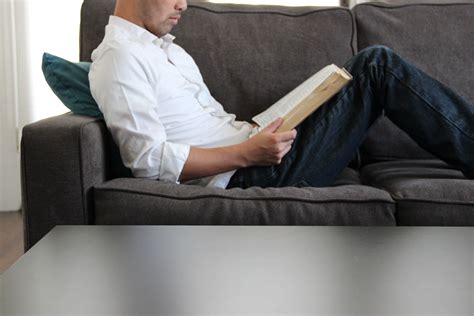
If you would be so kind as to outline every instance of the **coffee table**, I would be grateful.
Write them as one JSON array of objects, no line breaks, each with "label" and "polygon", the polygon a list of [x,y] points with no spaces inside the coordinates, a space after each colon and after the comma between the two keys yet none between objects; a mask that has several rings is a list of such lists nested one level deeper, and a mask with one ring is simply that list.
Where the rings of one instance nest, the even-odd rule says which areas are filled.
[{"label": "coffee table", "polygon": [[0,315],[474,315],[474,228],[342,227],[154,226],[57,226],[0,277]]}]

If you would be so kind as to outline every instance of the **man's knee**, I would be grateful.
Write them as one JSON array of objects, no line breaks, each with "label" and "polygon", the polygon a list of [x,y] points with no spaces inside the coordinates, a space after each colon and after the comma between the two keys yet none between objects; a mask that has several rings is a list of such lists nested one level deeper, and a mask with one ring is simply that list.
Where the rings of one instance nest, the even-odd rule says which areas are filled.
[{"label": "man's knee", "polygon": [[395,56],[397,56],[394,51],[390,48],[386,46],[380,45],[374,45],[365,48],[357,53],[354,57],[352,61],[353,67],[360,69],[366,69],[367,66],[374,64],[380,65],[392,61]]},{"label": "man's knee", "polygon": [[386,59],[387,57],[391,57],[395,55],[394,51],[390,48],[386,46],[382,45],[374,45],[365,48],[358,53],[360,54],[368,58],[368,59],[375,60],[382,58],[382,59]]},{"label": "man's knee", "polygon": [[383,45],[374,45],[366,47],[362,50],[361,51],[361,52],[374,53],[378,54],[383,53],[392,53],[393,51],[392,49],[387,46]]}]

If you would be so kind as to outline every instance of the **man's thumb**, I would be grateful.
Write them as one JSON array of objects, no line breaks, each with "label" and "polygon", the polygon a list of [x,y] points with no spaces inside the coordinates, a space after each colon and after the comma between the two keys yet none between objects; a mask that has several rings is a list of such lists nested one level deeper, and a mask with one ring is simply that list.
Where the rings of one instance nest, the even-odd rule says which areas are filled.
[{"label": "man's thumb", "polygon": [[282,125],[283,121],[284,120],[280,117],[267,126],[264,130],[265,131],[273,133],[274,132]]}]

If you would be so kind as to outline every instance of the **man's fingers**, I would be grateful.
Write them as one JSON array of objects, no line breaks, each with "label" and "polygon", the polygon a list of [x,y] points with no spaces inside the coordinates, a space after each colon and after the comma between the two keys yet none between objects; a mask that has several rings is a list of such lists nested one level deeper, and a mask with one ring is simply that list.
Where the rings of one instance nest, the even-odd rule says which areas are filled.
[{"label": "man's fingers", "polygon": [[276,157],[277,159],[275,162],[278,164],[280,164],[285,155],[290,151],[292,146],[290,145],[292,144],[288,144],[288,145],[284,147],[282,151],[279,152],[278,157]]},{"label": "man's fingers", "polygon": [[294,128],[293,130],[286,132],[282,132],[277,134],[279,138],[278,139],[279,141],[284,142],[295,139],[296,135],[296,131]]},{"label": "man's fingers", "polygon": [[283,119],[281,118],[279,118],[267,126],[264,130],[272,133],[276,131],[282,124],[283,123]]},{"label": "man's fingers", "polygon": [[282,143],[280,143],[276,152],[276,153],[285,155],[291,148],[293,143],[293,140],[290,140],[290,141]]},{"label": "man's fingers", "polygon": [[283,157],[291,150],[292,146],[290,145],[288,146],[287,147],[284,151],[283,153]]}]

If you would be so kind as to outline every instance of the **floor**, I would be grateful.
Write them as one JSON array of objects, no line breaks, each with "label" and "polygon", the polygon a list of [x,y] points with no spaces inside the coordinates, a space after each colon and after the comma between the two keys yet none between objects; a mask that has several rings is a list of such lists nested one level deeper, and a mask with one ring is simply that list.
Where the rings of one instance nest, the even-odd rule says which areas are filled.
[{"label": "floor", "polygon": [[18,211],[14,212],[0,212],[0,275],[6,270],[24,253],[23,242],[23,234],[22,217],[21,212]]}]

